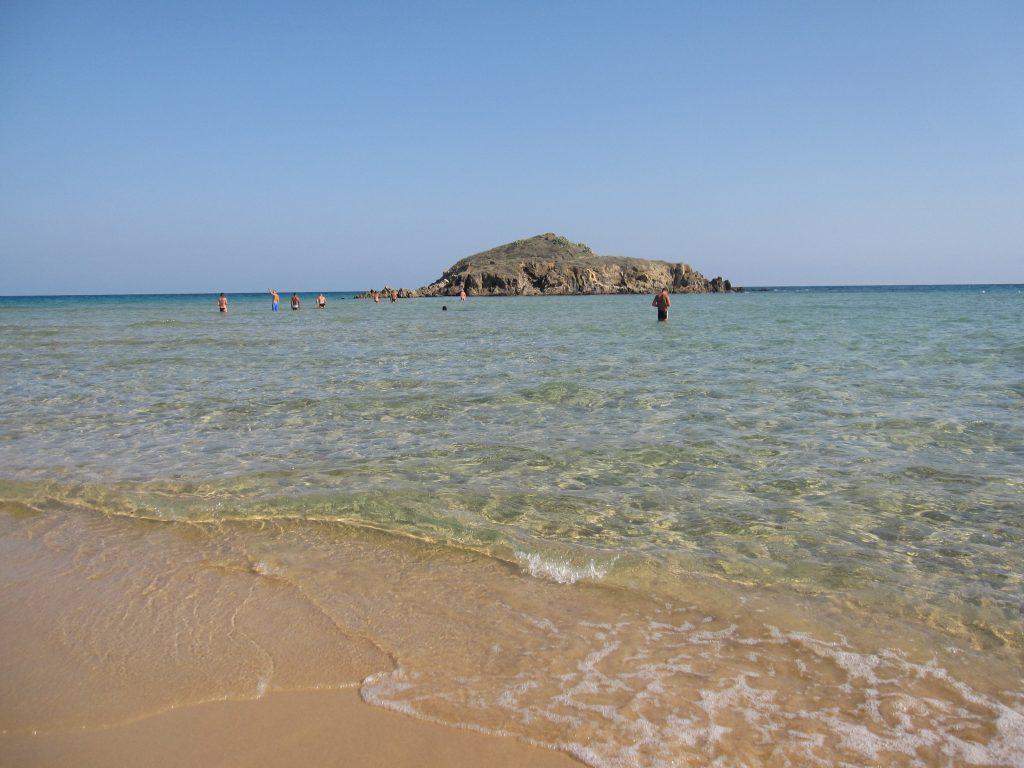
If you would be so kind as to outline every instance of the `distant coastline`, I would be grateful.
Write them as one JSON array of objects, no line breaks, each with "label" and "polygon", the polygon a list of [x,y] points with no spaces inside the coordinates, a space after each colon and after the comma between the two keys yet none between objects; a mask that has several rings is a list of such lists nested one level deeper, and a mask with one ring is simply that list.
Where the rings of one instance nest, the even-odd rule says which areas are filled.
[{"label": "distant coastline", "polygon": [[[954,290],[977,289],[1011,289],[1024,290],[1024,283],[1011,282],[999,283],[984,282],[980,283],[950,283],[854,284],[828,285],[824,284],[804,285],[744,285],[744,292],[756,293],[775,292],[849,292]],[[219,288],[206,291],[157,292],[99,293],[0,294],[0,301],[79,299],[160,299],[196,299],[207,300],[219,292]],[[324,290],[312,288],[289,292],[297,292],[301,297],[312,296],[322,292],[330,298],[356,298],[368,290]],[[228,295],[238,298],[247,297],[265,298],[267,292],[260,290],[227,290]],[[565,296],[631,295],[627,294],[557,294]]]}]

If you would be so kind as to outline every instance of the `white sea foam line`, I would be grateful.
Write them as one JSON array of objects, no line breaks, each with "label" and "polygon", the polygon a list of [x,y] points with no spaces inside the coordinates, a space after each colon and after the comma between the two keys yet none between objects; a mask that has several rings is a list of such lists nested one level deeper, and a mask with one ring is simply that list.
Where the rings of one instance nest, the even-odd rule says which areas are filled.
[{"label": "white sea foam line", "polygon": [[[801,765],[831,765],[859,754],[861,760],[878,761],[884,753],[904,755],[914,767],[926,765],[917,750],[929,747],[957,764],[1024,767],[1024,713],[978,692],[934,663],[916,664],[891,651],[863,654],[850,650],[846,643],[821,641],[803,633],[784,633],[771,627],[768,639],[738,637],[734,625],[718,631],[680,629],[677,633],[666,632],[666,625],[652,622],[644,634],[657,637],[670,647],[692,649],[729,643],[740,646],[794,644],[816,657],[828,659],[847,674],[847,683],[825,683],[825,689],[854,690],[848,680],[862,680],[867,686],[856,690],[867,699],[857,707],[870,718],[871,723],[856,722],[829,705],[809,710],[786,710],[774,692],[752,687],[747,679],[761,675],[746,672],[727,679],[730,684],[698,689],[697,708],[705,717],[684,717],[673,709],[653,721],[638,711],[631,718],[615,707],[578,698],[605,691],[632,690],[630,680],[644,685],[634,697],[657,706],[663,696],[673,696],[664,684],[676,672],[686,669],[687,650],[658,663],[644,663],[633,671],[609,675],[598,667],[622,646],[617,636],[628,624],[589,626],[597,645],[576,663],[576,673],[557,676],[562,691],[536,703],[522,698],[540,686],[526,672],[511,685],[490,696],[493,705],[516,714],[524,727],[538,718],[567,727],[566,737],[579,727],[591,734],[585,743],[570,739],[539,743],[522,734],[511,734],[527,741],[567,752],[597,768],[678,765],[678,748],[705,749],[712,760],[715,745],[727,737],[731,729],[716,721],[718,713],[739,711],[756,734],[784,748],[783,759]],[[390,672],[367,680],[362,692],[366,701],[431,720],[416,705],[445,694],[413,696],[403,701],[394,698],[416,690],[414,678]],[[927,697],[913,697],[898,690],[904,681],[923,678],[942,681],[964,700],[995,716],[993,721],[949,702]],[[826,745],[826,734],[803,732],[795,721],[802,719],[818,723],[834,735],[846,757],[816,753]],[[985,744],[965,740],[956,733],[965,721],[992,724],[996,733]],[[879,704],[887,700],[895,711],[896,722],[885,722]],[[607,737],[597,742],[593,735],[595,722],[608,724],[597,729]],[[882,667],[894,671],[888,679],[878,679]],[[916,725],[914,716],[931,718],[927,724]],[[496,732],[471,723],[465,725],[473,730]],[[876,684],[897,690],[880,691]]]}]

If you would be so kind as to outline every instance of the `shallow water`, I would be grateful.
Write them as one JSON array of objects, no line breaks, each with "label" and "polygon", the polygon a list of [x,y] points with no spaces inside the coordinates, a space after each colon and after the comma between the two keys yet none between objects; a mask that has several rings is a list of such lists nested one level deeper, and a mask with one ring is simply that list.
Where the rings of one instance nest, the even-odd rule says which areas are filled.
[{"label": "shallow water", "polygon": [[[720,758],[728,764],[1020,764],[1024,619],[1024,295],[1018,285],[928,289],[794,290],[675,298],[669,324],[657,324],[644,296],[403,301],[383,306],[333,295],[327,309],[271,314],[265,297],[234,297],[227,317],[217,314],[213,297],[0,299],[0,489],[7,514],[73,515],[103,513],[198,525],[226,547],[242,546],[250,572],[286,580],[341,626],[361,626],[360,641],[389,648],[388,664],[357,664],[364,699],[426,717],[515,735],[566,749],[596,765],[668,765]],[[385,593],[404,613],[357,610],[352,592],[385,579],[381,568],[339,580],[337,556],[362,546],[358,528],[378,528],[432,542],[414,561],[390,555],[409,577]],[[448,640],[458,654],[426,639],[446,610],[456,616]],[[473,564],[436,574],[436,564],[463,557]],[[498,646],[506,668],[478,650]],[[465,593],[457,608],[442,605],[453,590]]]}]

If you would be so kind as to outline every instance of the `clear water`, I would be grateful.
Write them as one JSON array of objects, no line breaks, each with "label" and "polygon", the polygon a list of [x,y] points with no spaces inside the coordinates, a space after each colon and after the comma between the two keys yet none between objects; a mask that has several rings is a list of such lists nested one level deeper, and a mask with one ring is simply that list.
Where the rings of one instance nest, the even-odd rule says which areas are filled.
[{"label": "clear water", "polygon": [[1024,292],[1022,286],[808,289],[675,297],[668,324],[656,324],[648,296],[405,300],[391,306],[333,294],[323,312],[305,295],[302,311],[271,313],[267,296],[232,296],[228,315],[217,314],[214,296],[0,298],[0,497],[40,506],[55,498],[120,514],[169,520],[334,520],[393,531],[486,554],[538,579],[567,585],[602,584],[674,600],[696,579],[717,581],[761,597],[803,595],[863,613],[912,623],[1020,669],[1024,633]]}]

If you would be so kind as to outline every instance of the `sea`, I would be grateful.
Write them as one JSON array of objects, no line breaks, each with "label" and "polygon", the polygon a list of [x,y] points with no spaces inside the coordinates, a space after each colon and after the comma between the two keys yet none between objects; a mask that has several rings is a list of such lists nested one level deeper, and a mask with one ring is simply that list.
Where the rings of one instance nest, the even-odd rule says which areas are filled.
[{"label": "sea", "polygon": [[[51,668],[33,675],[30,653],[0,665],[0,729],[45,731],[119,721],[149,709],[222,696],[258,697],[277,688],[355,686],[368,704],[562,750],[591,766],[786,765],[1024,766],[1024,287],[1020,285],[788,287],[674,297],[668,322],[657,323],[649,296],[423,298],[378,303],[332,292],[323,311],[304,293],[302,310],[273,312],[266,294],[232,294],[227,314],[217,312],[216,294],[0,298],[0,589],[0,629],[61,627],[63,648],[95,675],[81,696],[119,680],[109,705],[84,706]],[[281,620],[246,630],[306,649],[233,650],[239,620],[267,589],[260,621]],[[138,696],[124,676],[142,661],[159,679]],[[66,596],[47,609],[45,587]]]}]

